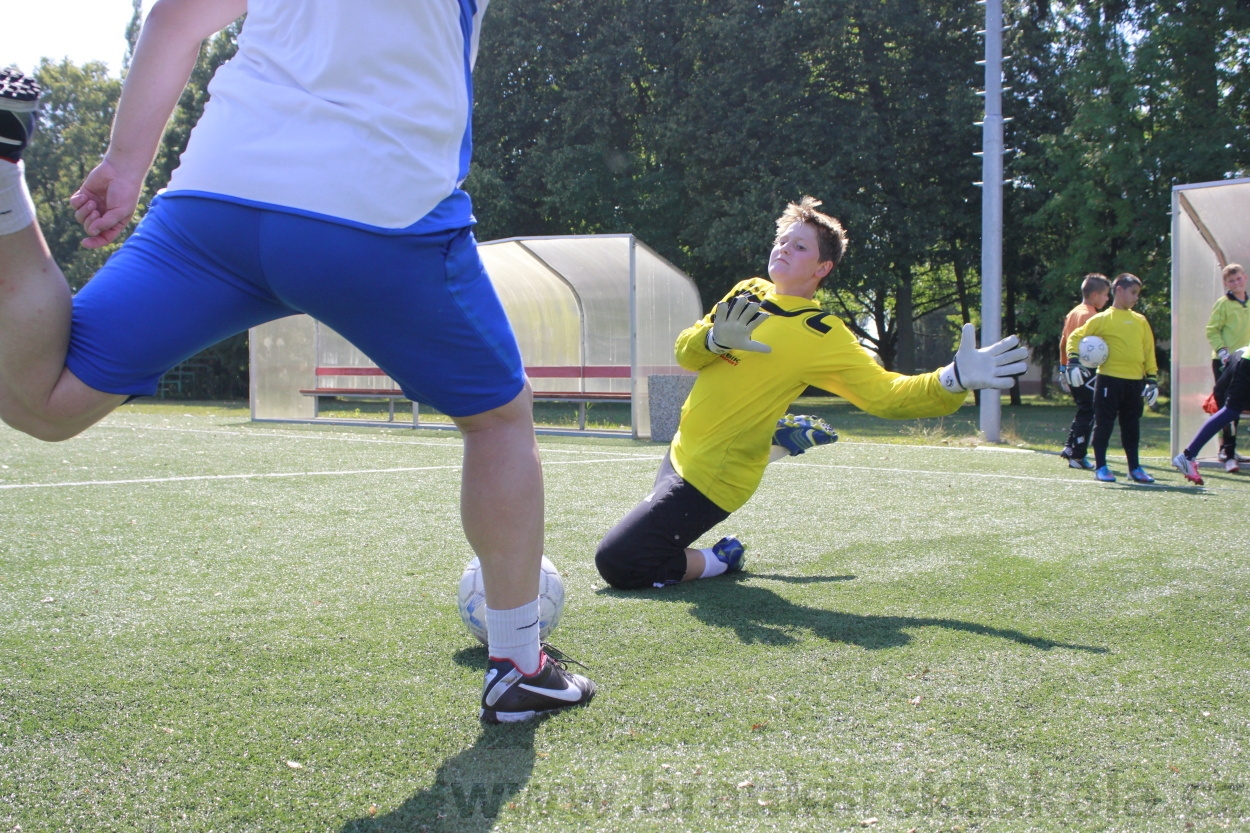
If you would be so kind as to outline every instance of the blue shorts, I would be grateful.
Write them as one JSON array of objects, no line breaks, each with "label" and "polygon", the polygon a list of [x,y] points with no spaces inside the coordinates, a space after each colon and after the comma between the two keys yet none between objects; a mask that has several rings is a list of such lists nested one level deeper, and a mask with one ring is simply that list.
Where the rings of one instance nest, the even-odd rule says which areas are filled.
[{"label": "blue shorts", "polygon": [[451,416],[469,416],[504,405],[520,394],[526,378],[511,326],[481,262],[470,228],[422,234],[392,233],[342,224],[326,219],[210,198],[172,195],[156,199],[135,232],[75,297],[67,367],[89,387],[115,394],[152,395],[162,374],[173,366],[226,337],[259,324],[296,313],[306,313],[329,326],[364,352],[412,398]]}]

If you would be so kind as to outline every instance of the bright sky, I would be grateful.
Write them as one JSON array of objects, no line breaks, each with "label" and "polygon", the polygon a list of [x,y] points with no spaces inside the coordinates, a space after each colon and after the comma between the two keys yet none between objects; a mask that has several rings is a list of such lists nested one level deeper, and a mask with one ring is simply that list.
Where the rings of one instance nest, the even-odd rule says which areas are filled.
[{"label": "bright sky", "polygon": [[[0,26],[0,67],[16,66],[24,72],[31,72],[43,56],[57,60],[67,57],[77,65],[96,60],[106,62],[112,75],[119,76],[126,49],[125,30],[133,11],[131,0],[4,0],[3,22]],[[155,0],[142,0],[145,13]]]}]

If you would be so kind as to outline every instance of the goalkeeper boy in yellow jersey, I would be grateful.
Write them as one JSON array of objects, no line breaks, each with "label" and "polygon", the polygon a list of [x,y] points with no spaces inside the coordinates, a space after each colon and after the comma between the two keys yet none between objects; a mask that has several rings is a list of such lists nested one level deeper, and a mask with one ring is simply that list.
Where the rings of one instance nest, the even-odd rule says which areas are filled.
[{"label": "goalkeeper boy in yellow jersey", "polygon": [[1077,360],[1081,338],[1092,335],[1100,336],[1109,346],[1109,358],[1098,368],[1094,386],[1094,426],[1091,443],[1095,454],[1096,480],[1114,483],[1116,479],[1107,464],[1106,455],[1112,430],[1118,417],[1121,437],[1131,480],[1144,484],[1153,483],[1155,479],[1140,466],[1138,452],[1143,405],[1153,405],[1158,397],[1157,372],[1153,333],[1146,318],[1132,309],[1141,294],[1142,281],[1131,273],[1121,273],[1112,282],[1113,302],[1110,308],[1094,316],[1070,334],[1067,343],[1069,382],[1074,388],[1086,382],[1089,371]]},{"label": "goalkeeper boy in yellow jersey", "polygon": [[699,374],[683,409],[677,433],[660,468],[653,491],[607,534],[596,552],[596,566],[610,585],[622,589],[660,587],[742,569],[745,549],[735,538],[724,538],[706,550],[689,545],[746,503],[758,486],[769,461],[835,439],[831,429],[809,417],[778,419],[809,384],[836,394],[874,415],[901,419],[947,415],[963,403],[967,389],[1010,388],[1013,376],[1025,372],[1027,353],[1013,336],[978,351],[972,324],[965,325],[955,361],[940,370],[916,377],[885,371],[842,323],[811,302],[816,290],[841,259],[846,247],[846,234],[837,220],[816,210],[822,203],[806,196],[798,204],[791,203],[777,222],[777,234],[768,265],[769,280],[756,278],[738,283],[711,313],[679,335],[675,349],[679,364]]}]

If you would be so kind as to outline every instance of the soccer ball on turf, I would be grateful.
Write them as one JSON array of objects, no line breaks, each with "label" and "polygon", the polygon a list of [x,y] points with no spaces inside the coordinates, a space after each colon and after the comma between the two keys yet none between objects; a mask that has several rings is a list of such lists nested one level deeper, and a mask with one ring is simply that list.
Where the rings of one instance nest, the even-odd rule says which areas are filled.
[{"label": "soccer ball on turf", "polygon": [[[485,614],[486,600],[479,559],[475,557],[467,565],[460,579],[458,598],[458,607],[461,618],[472,635],[484,645],[489,641]],[[562,614],[565,596],[563,582],[554,564],[544,555],[541,564],[539,587],[539,638],[545,640],[558,623]]]},{"label": "soccer ball on turf", "polygon": [[1096,368],[1102,365],[1109,358],[1109,349],[1107,344],[1100,336],[1084,336],[1079,343],[1078,355],[1080,364],[1088,368]]}]

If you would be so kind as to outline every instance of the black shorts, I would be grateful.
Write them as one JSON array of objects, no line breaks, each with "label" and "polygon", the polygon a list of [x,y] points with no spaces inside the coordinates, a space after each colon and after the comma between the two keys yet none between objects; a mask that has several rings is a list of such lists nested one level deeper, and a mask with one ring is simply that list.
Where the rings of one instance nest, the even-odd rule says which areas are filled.
[{"label": "black shorts", "polygon": [[1217,381],[1214,393],[1217,402],[1239,413],[1250,408],[1250,361],[1243,359],[1236,359],[1227,366]]},{"label": "black shorts", "polygon": [[665,586],[681,582],[686,570],[686,548],[705,533],[730,515],[677,474],[666,453],[651,493],[623,518],[603,539],[596,552],[596,566],[605,580],[617,589],[635,589]]}]

